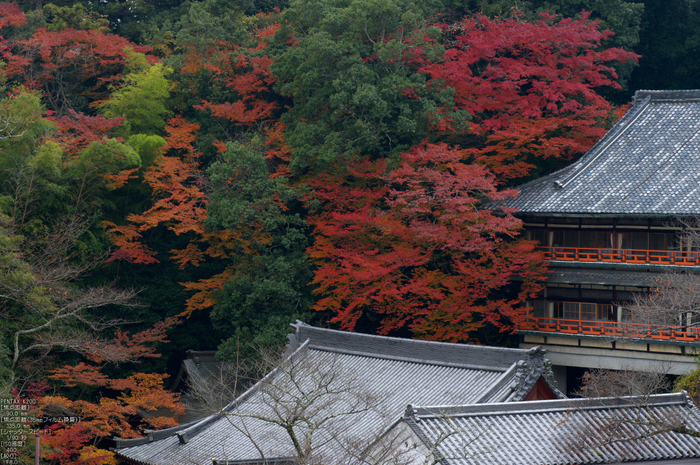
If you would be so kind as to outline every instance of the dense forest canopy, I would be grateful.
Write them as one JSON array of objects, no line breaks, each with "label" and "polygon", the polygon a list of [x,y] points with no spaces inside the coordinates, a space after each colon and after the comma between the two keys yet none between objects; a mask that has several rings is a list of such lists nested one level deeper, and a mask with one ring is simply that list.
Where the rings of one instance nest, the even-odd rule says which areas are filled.
[{"label": "dense forest canopy", "polygon": [[697,1],[553,0],[345,0],[59,1],[0,3],[0,392],[35,399],[44,415],[74,413],[82,422],[47,424],[45,457],[57,463],[112,463],[108,437],[137,437],[144,427],[164,427],[173,419],[138,413],[164,407],[178,413],[177,396],[166,390],[166,373],[174,374],[186,350],[218,350],[221,358],[250,360],[255,346],[279,346],[296,319],[352,330],[456,342],[507,343],[508,334],[523,315],[519,305],[539,290],[544,270],[533,243],[519,237],[522,224],[510,211],[490,209],[489,202],[517,195],[514,185],[556,170],[581,156],[616,121],[635,90],[699,88],[700,5]]}]

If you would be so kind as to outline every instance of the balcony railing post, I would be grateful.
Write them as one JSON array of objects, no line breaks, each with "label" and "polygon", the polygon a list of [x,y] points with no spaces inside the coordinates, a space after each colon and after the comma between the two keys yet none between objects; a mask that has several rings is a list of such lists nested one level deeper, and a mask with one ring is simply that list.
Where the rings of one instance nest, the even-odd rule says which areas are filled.
[{"label": "balcony railing post", "polygon": [[684,327],[679,326],[659,328],[654,329],[651,325],[634,323],[598,320],[574,320],[558,318],[544,318],[534,317],[521,325],[519,329],[524,330],[531,330],[556,333],[604,336],[632,337],[650,340],[665,340],[678,342],[685,341],[700,341],[700,330],[689,331]]},{"label": "balcony railing post", "polygon": [[[545,259],[555,261],[559,260],[564,261],[599,262],[632,263],[663,264],[669,264],[673,265],[678,264],[688,266],[700,266],[700,261],[697,253],[663,250],[664,251],[650,250],[625,249],[609,248],[592,248],[588,249],[584,248],[564,247],[538,247],[538,249],[544,251]],[[583,252],[583,250],[590,250],[590,252]]]}]

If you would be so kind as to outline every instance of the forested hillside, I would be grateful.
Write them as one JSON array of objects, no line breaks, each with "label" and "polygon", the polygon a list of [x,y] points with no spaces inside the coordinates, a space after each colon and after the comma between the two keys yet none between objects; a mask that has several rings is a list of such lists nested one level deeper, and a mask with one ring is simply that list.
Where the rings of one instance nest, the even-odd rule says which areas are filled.
[{"label": "forested hillside", "polygon": [[[515,185],[561,168],[582,155],[620,117],[635,90],[700,88],[700,3],[694,1],[556,0],[208,0],[60,1],[44,4],[41,0],[0,5],[0,392],[37,401],[46,428],[44,457],[57,463],[111,463],[108,437],[138,437],[143,429],[173,425],[172,418],[137,414],[160,407],[178,412],[177,397],[166,389],[187,350],[217,350],[224,360],[255,358],[254,347],[281,345],[295,320],[356,331],[456,342],[502,343],[522,316],[521,304],[539,289],[544,269],[533,244],[519,237],[521,222],[508,211],[489,208],[489,202],[517,195]],[[80,421],[49,421],[61,417],[80,417]]]}]

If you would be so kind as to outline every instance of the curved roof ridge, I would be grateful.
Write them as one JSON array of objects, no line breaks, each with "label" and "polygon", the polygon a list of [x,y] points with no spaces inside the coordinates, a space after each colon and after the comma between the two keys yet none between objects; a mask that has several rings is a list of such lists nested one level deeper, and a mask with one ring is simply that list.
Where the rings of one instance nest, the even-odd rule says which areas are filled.
[{"label": "curved roof ridge", "polygon": [[[320,368],[328,365],[338,383],[347,386],[348,382],[370,393],[377,408],[350,422],[339,419],[337,425],[343,425],[343,440],[371,439],[395,418],[392,414],[411,401],[419,405],[473,403],[495,384],[502,386],[489,400],[500,400],[506,393],[508,400],[518,400],[523,385],[540,376],[544,368],[542,348],[522,349],[495,348],[374,336],[312,327],[297,321],[287,347],[286,360],[303,362],[302,357],[308,355],[307,367],[297,370],[301,380],[312,379]],[[262,418],[256,418],[255,413],[266,405],[265,399],[256,397],[260,388],[257,384],[240,396],[221,413],[186,426],[157,433],[158,437],[151,436],[132,442],[121,442],[116,449],[119,456],[133,463],[183,465],[208,461],[212,457],[231,461],[257,457],[261,451],[258,444],[265,449],[264,455],[283,457],[290,446],[284,439],[284,431]],[[352,398],[352,392],[341,389],[334,400],[321,408],[328,409],[329,418],[336,418],[334,410]],[[274,371],[268,375],[268,382],[285,382],[284,363],[276,375]],[[341,443],[324,443],[321,447],[330,454]],[[240,418],[251,418],[246,426]],[[404,363],[407,357],[417,363]],[[479,370],[464,365],[479,365]],[[507,370],[511,376],[502,376]]]},{"label": "curved roof ridge", "polygon": [[456,405],[418,406],[412,405],[414,416],[419,417],[435,417],[498,414],[519,414],[525,412],[550,412],[555,411],[601,409],[637,407],[641,404],[647,406],[682,405],[695,406],[685,391],[676,393],[657,394],[648,396],[629,396],[543,400]]},{"label": "curved roof ridge", "polygon": [[700,89],[678,90],[657,90],[641,89],[636,91],[633,97],[632,103],[635,104],[639,101],[648,98],[656,101],[665,100],[691,100],[700,99]]},{"label": "curved roof ridge", "polygon": [[409,339],[349,332],[311,326],[298,320],[293,326],[296,331],[290,340],[290,344],[311,340],[310,345],[316,349],[347,353],[354,353],[369,356],[391,359],[408,359],[425,363],[434,362],[441,364],[470,365],[482,369],[486,367],[493,369],[507,369],[514,363],[532,353],[532,349],[525,349],[505,348]]},{"label": "curved roof ridge", "polygon": [[[207,417],[176,433],[182,443],[185,443],[205,429],[209,425],[232,411],[235,407],[244,402],[254,394],[263,384],[268,382],[279,373],[281,367],[277,367],[257,382],[225,407],[221,411]],[[308,348],[308,340],[295,348],[295,350],[285,357],[282,363],[287,363],[301,352]]]},{"label": "curved roof ridge", "polygon": [[[275,368],[225,407],[221,411],[195,421],[182,425],[155,431],[145,430],[146,437],[130,439],[115,438],[117,450],[118,449],[139,445],[177,435],[181,443],[185,443],[229,412],[237,405],[243,402],[256,392],[261,385],[276,376],[280,368]],[[297,347],[285,357],[283,364],[295,356],[308,347],[308,340]]]},{"label": "curved roof ridge", "polygon": [[631,196],[637,192],[645,183],[670,163],[674,161],[679,155],[690,143],[694,139],[700,134],[700,127],[684,141],[664,160],[659,163],[657,168],[644,179],[639,182],[637,186],[633,188],[623,197],[618,200],[615,205],[626,201]]},{"label": "curved roof ridge", "polygon": [[519,210],[519,214],[587,216],[616,215],[669,217],[700,214],[700,176],[695,169],[700,162],[700,90],[681,91],[637,91],[634,100],[635,104],[579,161],[572,164],[569,168],[519,186],[519,196],[500,201],[499,206]]}]

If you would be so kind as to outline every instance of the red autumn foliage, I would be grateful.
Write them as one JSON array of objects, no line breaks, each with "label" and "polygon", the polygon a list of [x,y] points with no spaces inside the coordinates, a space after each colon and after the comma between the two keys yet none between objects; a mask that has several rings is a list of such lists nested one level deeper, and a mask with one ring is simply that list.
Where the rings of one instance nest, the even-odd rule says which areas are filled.
[{"label": "red autumn foliage", "polygon": [[154,348],[151,344],[161,342],[169,342],[166,338],[168,330],[180,322],[177,317],[171,317],[155,324],[152,328],[133,334],[117,329],[115,336],[111,341],[102,341],[84,345],[83,350],[84,355],[93,363],[117,363],[138,360],[142,358],[146,358],[159,357]]},{"label": "red autumn foliage", "polygon": [[224,118],[243,126],[248,126],[268,120],[274,116],[280,105],[273,99],[265,98],[275,80],[269,70],[272,60],[266,56],[259,57],[250,56],[240,53],[237,59],[225,62],[225,68],[221,70],[222,73],[233,74],[233,76],[226,78],[226,85],[236,91],[241,98],[231,103],[214,104],[205,100],[201,106],[194,106],[201,110],[209,110],[214,116]]},{"label": "red autumn foliage", "polygon": [[107,262],[118,260],[126,261],[131,263],[144,264],[159,263],[154,252],[141,242],[143,236],[138,232],[138,228],[132,224],[120,225],[107,221],[103,221],[102,225],[106,229],[112,243],[117,249],[109,255]]},{"label": "red autumn foliage", "polygon": [[230,51],[221,50],[218,55],[210,57],[207,65],[214,73],[216,79],[224,83],[226,88],[236,91],[236,98],[230,102],[212,102],[204,100],[201,105],[194,105],[197,109],[210,112],[212,116],[225,119],[247,130],[256,127],[267,137],[266,143],[269,148],[265,155],[271,162],[273,176],[289,176],[288,166],[292,151],[283,139],[284,126],[279,118],[282,107],[280,96],[273,91],[272,86],[277,80],[270,70],[273,60],[263,52],[268,45],[267,38],[275,34],[280,28],[280,24],[276,22],[255,30],[251,34],[251,41],[257,41],[257,46],[250,48],[237,47]]},{"label": "red autumn foliage", "polygon": [[[118,83],[127,63],[128,52],[146,53],[151,50],[147,47],[137,46],[120,36],[97,30],[81,30],[67,29],[59,31],[51,31],[45,28],[40,28],[28,39],[14,42],[11,46],[12,53],[6,51],[3,56],[6,63],[6,75],[11,79],[16,79],[29,89],[41,91],[49,107],[54,110],[66,111],[76,107],[80,98],[94,106],[108,98],[110,86]],[[10,22],[9,16],[0,17],[0,24],[5,23],[16,25],[18,21]]]},{"label": "red autumn foliage", "polygon": [[[400,167],[386,175],[383,163],[360,162],[353,165],[345,179],[326,175],[313,182],[319,198],[331,202],[331,209],[313,218],[316,240],[308,252],[317,265],[314,283],[322,296],[315,309],[331,311],[343,328],[352,330],[363,315],[380,319],[379,333],[386,334],[404,327],[430,340],[465,341],[487,322],[508,331],[523,315],[515,308],[536,291],[542,270],[538,264],[542,258],[530,241],[512,241],[522,225],[508,210],[498,215],[478,203],[484,199],[499,200],[515,195],[513,190],[497,191],[495,176],[483,167],[465,163],[467,152],[441,144],[422,144],[403,154]],[[496,291],[506,285],[517,274],[525,280],[520,293],[512,297],[499,296]]]},{"label": "red autumn foliage", "polygon": [[52,117],[46,118],[55,122],[59,130],[50,137],[62,146],[66,155],[75,155],[87,147],[92,143],[101,140],[105,137],[109,137],[114,128],[121,125],[126,118],[121,117],[113,118],[104,117],[103,115],[91,116],[80,113],[73,110],[68,110],[67,114],[59,117]]},{"label": "red autumn foliage", "polygon": [[[446,51],[444,62],[427,64],[420,70],[429,76],[432,85],[454,87],[454,105],[471,113],[470,135],[459,142],[477,162],[491,168],[499,177],[512,178],[524,176],[534,167],[532,161],[536,158],[558,157],[567,160],[586,151],[606,132],[602,124],[611,116],[612,108],[595,90],[601,87],[619,88],[615,71],[610,65],[615,62],[637,61],[639,55],[617,48],[601,50],[599,44],[613,33],[598,30],[598,22],[589,20],[585,12],[579,20],[567,18],[556,21],[552,15],[542,15],[539,21],[530,23],[511,19],[490,19],[484,16],[468,18],[453,26],[442,26],[446,34],[454,36],[454,45]],[[450,129],[446,123],[441,129]]]},{"label": "red autumn foliage", "polygon": [[[14,58],[13,57],[11,49],[12,45],[5,37],[9,30],[6,28],[12,28],[21,27],[26,21],[26,17],[17,4],[13,2],[14,3],[0,3],[0,33],[3,33],[0,36],[0,58],[5,62]],[[5,75],[5,71],[3,70],[1,75]]]},{"label": "red autumn foliage", "polygon": [[26,17],[17,4],[18,3],[0,3],[0,29],[7,27],[21,27],[26,21]]}]

